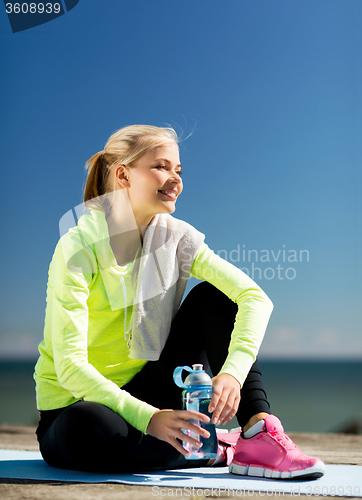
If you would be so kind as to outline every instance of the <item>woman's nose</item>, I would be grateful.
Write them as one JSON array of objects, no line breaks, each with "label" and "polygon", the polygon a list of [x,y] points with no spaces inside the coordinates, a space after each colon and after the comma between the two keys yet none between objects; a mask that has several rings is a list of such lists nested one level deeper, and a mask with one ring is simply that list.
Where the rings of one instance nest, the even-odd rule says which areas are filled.
[{"label": "woman's nose", "polygon": [[173,175],[172,173],[171,180],[172,182],[181,183],[182,181],[182,179],[180,175],[176,173],[174,173]]}]

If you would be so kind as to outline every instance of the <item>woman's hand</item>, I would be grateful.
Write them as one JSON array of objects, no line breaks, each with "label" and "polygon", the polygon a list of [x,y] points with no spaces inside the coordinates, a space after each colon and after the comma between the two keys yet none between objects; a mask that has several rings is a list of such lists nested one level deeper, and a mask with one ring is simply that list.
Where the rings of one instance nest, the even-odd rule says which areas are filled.
[{"label": "woman's hand", "polygon": [[222,373],[213,378],[212,377],[213,385],[213,395],[209,406],[208,411],[213,414],[212,419],[212,423],[219,425],[228,423],[235,415],[238,409],[240,401],[240,384],[233,376],[226,373]]},{"label": "woman's hand", "polygon": [[165,441],[172,445],[175,449],[185,456],[190,456],[190,454],[181,444],[178,440],[184,441],[200,447],[202,443],[182,432],[182,428],[207,438],[211,435],[208,431],[193,423],[188,421],[189,419],[198,420],[207,423],[210,421],[208,416],[192,410],[157,410],[152,416],[147,429],[147,433],[163,441]]}]

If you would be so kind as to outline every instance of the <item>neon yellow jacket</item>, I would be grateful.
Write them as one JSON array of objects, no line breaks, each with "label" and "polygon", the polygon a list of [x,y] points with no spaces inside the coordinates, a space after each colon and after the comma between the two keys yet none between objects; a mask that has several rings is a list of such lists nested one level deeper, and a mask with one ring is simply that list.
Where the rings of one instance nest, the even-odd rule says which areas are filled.
[{"label": "neon yellow jacket", "polygon": [[[49,269],[44,334],[44,338],[39,347],[40,356],[35,368],[37,406],[39,410],[48,410],[65,407],[79,400],[95,401],[108,406],[136,428],[145,433],[150,419],[157,408],[135,398],[120,388],[135,376],[148,361],[130,359],[126,333],[132,313],[133,286],[131,276],[134,262],[122,267],[117,265],[108,240],[104,240],[114,266],[114,290],[119,300],[123,300],[123,307],[112,309],[97,262],[97,255],[94,245],[89,245],[74,228],[61,238],[55,250]],[[234,302],[238,304],[238,310],[230,341],[229,353],[220,372],[232,374],[242,385],[259,350],[273,306],[270,300],[255,282],[239,269],[214,253],[206,244],[202,243],[191,268],[191,276],[211,283],[224,293]],[[80,246],[82,257],[89,263],[88,269],[69,268],[64,257],[64,247],[73,249]],[[108,235],[108,227],[104,216],[98,216],[101,232]],[[127,305],[119,278],[122,272],[127,292]]]}]

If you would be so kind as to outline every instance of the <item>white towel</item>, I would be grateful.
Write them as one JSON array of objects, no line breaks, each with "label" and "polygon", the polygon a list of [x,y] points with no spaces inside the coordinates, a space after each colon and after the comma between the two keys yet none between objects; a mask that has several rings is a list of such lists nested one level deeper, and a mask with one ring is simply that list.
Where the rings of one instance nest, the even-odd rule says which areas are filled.
[{"label": "white towel", "polygon": [[[137,279],[136,290],[132,301],[133,305],[132,325],[129,338],[130,355],[131,359],[157,360],[166,342],[172,321],[180,305],[195,257],[204,240],[205,236],[191,225],[168,214],[156,214],[146,228],[143,237],[143,246],[140,258],[136,259],[133,274]],[[69,232],[74,233],[72,241],[66,238],[62,243],[63,250],[68,267],[72,272],[97,273],[97,264],[89,261],[89,253],[86,249],[93,249],[108,296],[112,311],[123,307],[122,290],[118,275],[115,281],[114,276],[115,272],[110,262],[110,249],[108,228],[104,211],[93,209],[84,214],[85,208],[81,203],[75,210],[79,218],[77,227],[72,227],[75,221],[71,210],[60,221],[61,234],[65,234],[69,226]],[[137,227],[133,214],[130,210],[122,231],[126,232]],[[125,192],[121,190],[116,194],[124,204],[130,204]]]},{"label": "white towel", "polygon": [[133,314],[132,328],[130,338],[130,359],[158,360],[167,339],[173,319],[180,305],[195,257],[204,240],[205,236],[191,225],[168,214],[159,214],[154,217],[144,233],[143,249],[139,262],[138,277]]}]

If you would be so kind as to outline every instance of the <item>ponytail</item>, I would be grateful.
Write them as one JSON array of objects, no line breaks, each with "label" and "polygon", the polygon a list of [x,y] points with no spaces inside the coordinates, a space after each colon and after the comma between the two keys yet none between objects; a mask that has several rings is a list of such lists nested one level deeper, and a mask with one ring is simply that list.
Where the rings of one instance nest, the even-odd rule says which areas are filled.
[{"label": "ponytail", "polygon": [[110,181],[110,175],[114,166],[119,165],[125,165],[131,169],[139,158],[151,149],[171,142],[177,144],[178,142],[178,137],[174,129],[170,127],[163,128],[159,127],[144,125],[132,125],[123,128],[115,132],[108,140],[103,151],[98,152],[94,155],[86,162],[85,167],[88,171],[88,175],[85,183],[84,192],[84,202],[87,208],[97,208],[107,212],[110,208],[108,197],[104,197],[105,194],[114,190],[115,188]]},{"label": "ponytail", "polygon": [[85,167],[88,171],[88,175],[85,186],[84,193],[84,202],[85,202],[91,199],[96,198],[103,194],[102,190],[103,188],[103,151],[97,153],[90,158],[86,163]]},{"label": "ponytail", "polygon": [[108,154],[103,151],[100,151],[94,155],[86,162],[85,167],[88,172],[88,174],[84,189],[84,202],[87,208],[99,208],[106,211],[110,208],[104,204],[106,200],[101,201],[103,196],[107,191],[108,178],[110,173],[110,168],[114,162],[109,163],[107,160]]}]

